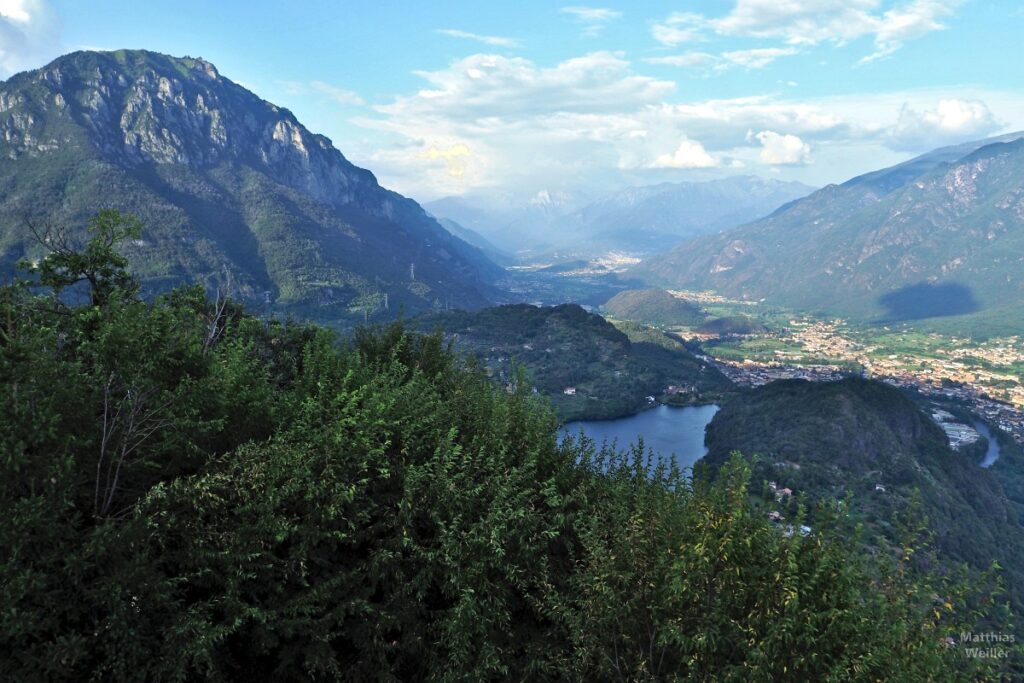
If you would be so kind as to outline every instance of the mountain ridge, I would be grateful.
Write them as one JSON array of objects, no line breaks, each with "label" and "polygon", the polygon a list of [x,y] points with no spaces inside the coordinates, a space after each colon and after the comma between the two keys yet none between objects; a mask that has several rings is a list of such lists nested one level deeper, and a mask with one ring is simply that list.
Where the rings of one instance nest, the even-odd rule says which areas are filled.
[{"label": "mountain ridge", "polygon": [[859,176],[840,185],[830,185],[762,219],[714,236],[698,237],[636,267],[632,273],[656,285],[690,289],[713,289],[731,297],[767,301],[798,308],[850,315],[864,319],[900,320],[971,314],[1010,303],[1024,305],[1024,276],[1012,255],[1024,247],[1024,132],[941,149],[896,166]]},{"label": "mountain ridge", "polygon": [[522,232],[520,247],[585,257],[616,251],[646,255],[667,249],[693,235],[716,232],[765,215],[780,205],[814,191],[810,185],[749,176],[733,176],[717,180],[662,183],[625,188],[589,202],[579,197],[560,196],[559,201],[538,203],[532,200],[520,210],[508,205],[490,215],[486,208],[475,206],[473,198],[444,198],[427,204],[428,208],[437,215],[452,219],[504,244],[514,241],[513,233]]},{"label": "mountain ridge", "polygon": [[290,111],[266,101],[221,75],[212,64],[199,58],[177,58],[146,51],[128,50],[109,52],[79,51],[60,57],[41,69],[20,73],[0,84],[0,213],[0,260],[8,270],[13,261],[39,252],[16,217],[29,217],[37,223],[79,226],[97,209],[114,208],[137,213],[148,227],[143,243],[132,246],[127,254],[144,282],[153,292],[197,279],[212,288],[227,269],[236,296],[250,303],[269,300],[273,308],[324,319],[352,317],[403,307],[418,309],[455,304],[473,307],[489,304],[498,293],[491,284],[504,272],[477,249],[448,233],[415,202],[380,186],[371,172],[351,164],[326,136],[309,132]]}]

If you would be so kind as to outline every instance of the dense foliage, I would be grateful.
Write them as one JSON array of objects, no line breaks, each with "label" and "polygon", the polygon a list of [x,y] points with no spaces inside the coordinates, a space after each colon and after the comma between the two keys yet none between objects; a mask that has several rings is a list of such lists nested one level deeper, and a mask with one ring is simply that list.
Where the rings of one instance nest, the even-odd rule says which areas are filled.
[{"label": "dense foliage", "polygon": [[731,315],[710,320],[700,326],[699,331],[706,334],[715,334],[720,336],[764,334],[769,329],[753,318],[743,315]]},{"label": "dense foliage", "polygon": [[604,303],[602,309],[611,316],[619,319],[664,326],[695,326],[703,322],[706,316],[697,306],[674,296],[665,290],[653,289],[631,289],[620,292]]},{"label": "dense foliage", "polygon": [[[113,269],[98,279],[110,294],[76,307],[23,281],[0,290],[0,646],[0,678],[7,680],[567,680],[984,680],[1001,663],[969,658],[940,640],[971,621],[963,593],[912,573],[913,533],[895,562],[856,555],[839,517],[809,537],[781,534],[748,503],[749,466],[736,457],[714,482],[650,467],[640,451],[617,455],[578,441],[558,442],[556,418],[520,382],[513,393],[501,391],[432,338],[397,328],[361,332],[344,344],[322,329],[255,318],[192,287],[143,303],[126,287],[110,237],[122,225],[111,215],[96,224],[96,252],[115,260]],[[80,274],[68,263],[56,268],[71,282]]]},{"label": "dense foliage", "polygon": [[950,571],[963,561],[980,574],[996,561],[1005,576],[1008,594],[1017,609],[1024,604],[1024,573],[1020,570],[1024,551],[1024,527],[997,474],[978,466],[978,458],[970,453],[952,450],[944,433],[910,398],[884,383],[852,377],[836,382],[779,381],[734,397],[717,413],[708,428],[706,466],[726,465],[733,449],[762,456],[753,477],[756,494],[768,480],[793,491],[795,497],[780,507],[782,513],[801,496],[810,508],[817,502],[840,499],[849,494],[849,515],[865,524],[865,540],[872,549],[900,542],[894,520],[917,499],[934,535],[939,570]]}]

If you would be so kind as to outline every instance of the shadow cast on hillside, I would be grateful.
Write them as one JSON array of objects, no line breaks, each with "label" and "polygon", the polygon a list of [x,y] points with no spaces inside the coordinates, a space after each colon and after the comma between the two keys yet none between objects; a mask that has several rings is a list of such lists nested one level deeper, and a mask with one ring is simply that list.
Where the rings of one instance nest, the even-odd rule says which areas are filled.
[{"label": "shadow cast on hillside", "polygon": [[970,288],[957,283],[930,284],[922,282],[893,291],[879,298],[877,302],[887,309],[887,314],[881,322],[930,318],[962,315],[979,311],[981,307]]}]

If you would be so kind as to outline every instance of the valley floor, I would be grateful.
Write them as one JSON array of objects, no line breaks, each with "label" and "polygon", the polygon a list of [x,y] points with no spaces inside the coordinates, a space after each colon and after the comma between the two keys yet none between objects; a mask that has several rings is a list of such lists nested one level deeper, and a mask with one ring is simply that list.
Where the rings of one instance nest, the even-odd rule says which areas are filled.
[{"label": "valley floor", "polygon": [[682,338],[698,338],[706,358],[739,385],[758,386],[774,380],[797,378],[829,381],[854,371],[902,388],[913,389],[932,399],[962,403],[993,425],[1012,435],[1017,444],[1024,444],[1024,342],[1018,335],[981,340],[918,329],[906,323],[887,326],[858,325],[842,319],[823,319],[748,302],[733,301],[705,293],[675,292],[678,297],[701,303],[708,311],[722,316],[738,312],[759,318],[771,331],[761,334],[727,336],[701,335],[683,328],[674,331]]}]

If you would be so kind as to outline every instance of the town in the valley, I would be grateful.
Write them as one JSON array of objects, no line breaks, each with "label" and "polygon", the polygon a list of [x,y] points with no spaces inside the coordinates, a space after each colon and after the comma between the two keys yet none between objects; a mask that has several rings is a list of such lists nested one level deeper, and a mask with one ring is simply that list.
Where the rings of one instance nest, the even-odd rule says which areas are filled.
[{"label": "town in the valley", "polygon": [[[1016,336],[991,339],[982,342],[901,328],[860,329],[841,319],[819,320],[804,316],[789,317],[773,331],[752,335],[734,335],[726,338],[680,332],[681,337],[699,338],[704,360],[713,364],[736,383],[745,386],[759,386],[775,380],[800,378],[812,381],[833,381],[852,374],[872,377],[898,387],[914,390],[940,404],[954,403],[965,406],[992,427],[998,427],[1024,446],[1024,388],[1019,370],[1024,366],[1024,341]],[[931,415],[947,434],[953,447],[964,446],[981,438],[974,426],[957,421],[946,411],[936,408]],[[707,305],[741,305],[748,311],[757,304],[731,301],[708,293],[673,292],[678,296]]]}]

